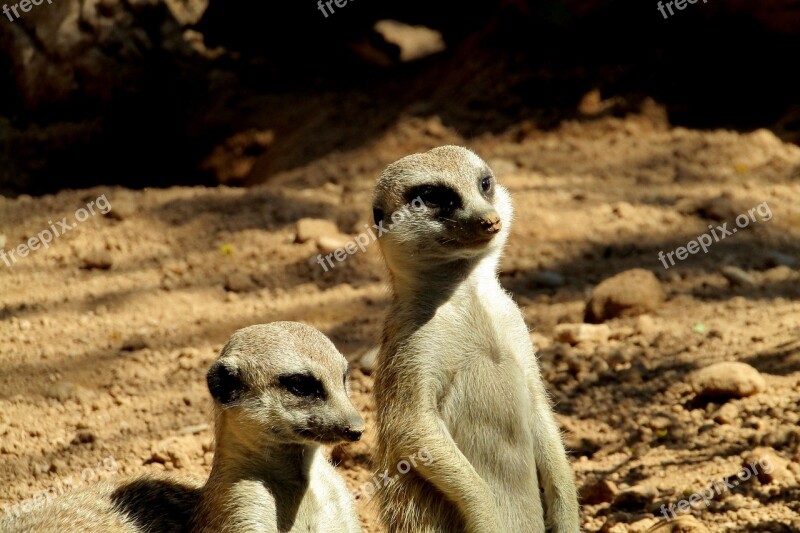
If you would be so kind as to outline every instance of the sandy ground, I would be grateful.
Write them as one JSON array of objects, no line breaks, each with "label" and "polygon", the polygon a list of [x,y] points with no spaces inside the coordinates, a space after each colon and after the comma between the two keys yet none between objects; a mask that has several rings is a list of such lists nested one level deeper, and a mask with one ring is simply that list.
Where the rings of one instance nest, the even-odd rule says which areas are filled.
[{"label": "sandy ground", "polygon": [[[0,226],[8,251],[104,194],[111,212],[89,217],[50,245],[0,269],[0,504],[10,506],[72,479],[77,485],[110,475],[175,470],[182,474],[206,476],[213,452],[210,403],[203,376],[225,340],[237,327],[277,320],[301,320],[322,329],[353,362],[353,398],[368,422],[364,440],[332,451],[353,490],[368,480],[375,435],[371,372],[357,361],[376,344],[387,303],[386,277],[376,245],[325,272],[315,262],[317,241],[296,242],[297,219],[308,217],[332,220],[343,234],[356,235],[371,218],[370,197],[373,183],[384,165],[408,153],[447,143],[467,143],[486,159],[514,196],[517,213],[500,278],[524,310],[586,500],[583,523],[587,531],[641,532],[657,522],[661,509],[738,472],[747,459],[769,457],[776,474],[747,480],[691,512],[710,531],[800,531],[800,271],[800,151],[764,130],[748,133],[672,128],[654,103],[635,116],[567,122],[545,134],[520,123],[503,133],[464,140],[437,119],[404,118],[372,141],[350,152],[334,153],[248,189],[191,187],[136,191],[110,185],[40,197],[0,198]],[[660,279],[668,299],[644,317],[609,319],[610,338],[573,345],[555,340],[556,324],[581,322],[592,287],[607,277],[632,268],[649,269]],[[739,360],[755,367],[767,383],[766,391],[741,399],[708,401],[697,399],[689,381],[693,371],[717,361]],[[770,214],[666,270],[658,258],[705,232],[767,201]],[[367,531],[379,531],[371,506],[362,497],[358,502]],[[746,277],[724,276],[721,268],[741,267]]]}]

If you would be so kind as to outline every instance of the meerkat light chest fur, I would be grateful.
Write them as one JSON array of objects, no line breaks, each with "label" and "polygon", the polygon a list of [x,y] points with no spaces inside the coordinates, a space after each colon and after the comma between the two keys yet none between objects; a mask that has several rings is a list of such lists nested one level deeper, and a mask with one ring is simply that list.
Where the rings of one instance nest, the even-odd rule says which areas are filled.
[{"label": "meerkat light chest fur", "polygon": [[[401,458],[425,447],[433,458],[430,465],[421,465],[378,493],[382,519],[390,532],[415,533],[494,533],[507,532],[544,533],[546,524],[556,533],[574,533],[580,530],[579,508],[574,480],[522,314],[497,279],[498,262],[508,235],[513,211],[508,192],[497,183],[489,168],[478,156],[465,148],[446,146],[404,158],[389,166],[378,180],[373,200],[375,222],[389,221],[391,215],[418,198],[425,205],[406,210],[379,241],[391,278],[393,296],[378,357],[374,392],[377,405],[378,435],[377,470],[391,469]],[[544,506],[540,498],[539,478],[544,488]]]},{"label": "meerkat light chest fur", "polygon": [[208,387],[214,400],[216,449],[209,481],[202,487],[165,478],[147,478],[103,483],[54,501],[52,505],[0,524],[0,531],[54,533],[86,531],[109,533],[161,533],[165,532],[220,533],[357,533],[362,532],[349,490],[319,449],[320,444],[359,439],[364,424],[347,396],[347,362],[326,336],[310,326],[289,321],[248,327],[235,332],[207,374]]}]

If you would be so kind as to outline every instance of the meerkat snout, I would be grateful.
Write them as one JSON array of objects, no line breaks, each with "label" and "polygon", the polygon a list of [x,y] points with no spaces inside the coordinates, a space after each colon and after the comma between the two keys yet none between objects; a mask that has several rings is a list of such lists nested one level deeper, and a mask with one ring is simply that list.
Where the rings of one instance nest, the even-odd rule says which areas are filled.
[{"label": "meerkat snout", "polygon": [[358,440],[364,430],[364,422],[349,399],[347,363],[343,356],[326,337],[313,328],[295,323],[275,323],[245,328],[235,333],[228,342],[219,358],[210,368],[207,375],[208,386],[218,411],[238,421],[232,428],[243,428],[251,434],[261,434],[264,441],[333,443]]},{"label": "meerkat snout", "polygon": [[349,440],[354,442],[360,440],[362,434],[363,434],[365,427],[362,417],[357,417],[349,422],[349,424],[344,427],[343,433],[345,437]]},{"label": "meerkat snout", "polygon": [[502,220],[497,212],[492,212],[487,214],[480,218],[479,223],[481,230],[487,234],[492,235],[499,233],[502,228]]}]

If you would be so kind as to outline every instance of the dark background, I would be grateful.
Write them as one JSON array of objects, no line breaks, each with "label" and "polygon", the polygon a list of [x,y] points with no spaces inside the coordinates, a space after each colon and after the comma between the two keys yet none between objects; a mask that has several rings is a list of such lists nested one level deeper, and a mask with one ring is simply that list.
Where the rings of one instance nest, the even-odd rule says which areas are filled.
[{"label": "dark background", "polygon": [[[751,2],[725,0],[699,1],[665,20],[654,1],[534,1],[486,0],[475,3],[353,0],[325,19],[313,0],[273,3],[237,0],[183,1],[104,0],[96,4],[63,0],[38,6],[18,20],[0,19],[0,179],[0,194],[43,193],[107,182],[134,187],[197,183],[254,183],[333,151],[359,146],[394,122],[399,115],[436,115],[467,138],[487,131],[498,132],[516,125],[545,130],[579,114],[578,104],[589,91],[598,90],[603,99],[621,97],[609,113],[625,114],[649,96],[665,106],[672,124],[745,130],[766,126],[786,141],[800,143],[800,82],[796,73],[800,48],[800,4],[791,1]],[[447,49],[414,62],[399,61],[399,48],[375,29],[375,22],[387,18],[440,31]],[[235,167],[241,155],[256,163]],[[269,131],[267,136],[245,133]]]}]

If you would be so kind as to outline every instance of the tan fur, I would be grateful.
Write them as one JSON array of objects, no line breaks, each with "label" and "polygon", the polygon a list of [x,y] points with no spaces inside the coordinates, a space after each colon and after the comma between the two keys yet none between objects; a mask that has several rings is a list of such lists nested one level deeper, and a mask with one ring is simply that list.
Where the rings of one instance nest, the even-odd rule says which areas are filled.
[{"label": "tan fur", "polygon": [[[348,487],[321,453],[319,444],[358,439],[364,424],[347,396],[346,360],[326,337],[312,327],[297,323],[278,322],[241,329],[232,336],[209,372],[209,386],[215,399],[216,429],[216,451],[210,476],[204,487],[161,477],[107,482],[58,498],[49,506],[0,523],[0,531],[56,533],[74,531],[150,533],[191,531],[196,533],[257,532],[359,533],[361,529]],[[291,391],[280,378],[294,375],[308,375],[316,378],[325,397],[299,396]]]},{"label": "tan fur", "polygon": [[[395,471],[399,461],[425,447],[432,458],[430,466],[420,464],[378,492],[382,520],[391,533],[467,533],[545,532],[545,522],[556,533],[574,533],[580,530],[579,508],[574,480],[544,386],[522,313],[497,281],[498,262],[509,231],[513,212],[508,192],[493,181],[493,196],[484,195],[479,187],[483,177],[491,176],[491,170],[477,155],[463,148],[447,146],[401,159],[388,167],[378,181],[373,202],[378,218],[402,209],[424,186],[445,186],[456,192],[462,204],[451,211],[416,204],[381,237],[380,245],[391,275],[393,299],[386,321],[376,370],[375,393],[378,423],[377,471]],[[543,482],[546,516],[541,502],[538,476]]]}]

